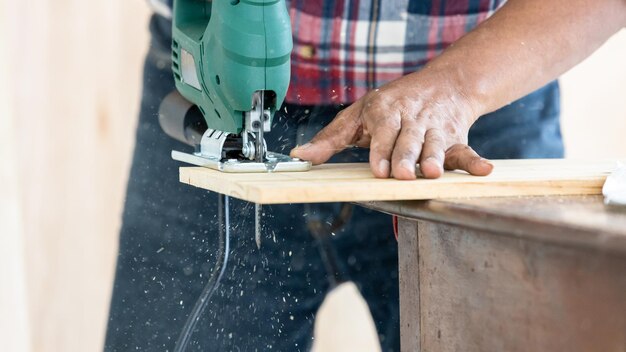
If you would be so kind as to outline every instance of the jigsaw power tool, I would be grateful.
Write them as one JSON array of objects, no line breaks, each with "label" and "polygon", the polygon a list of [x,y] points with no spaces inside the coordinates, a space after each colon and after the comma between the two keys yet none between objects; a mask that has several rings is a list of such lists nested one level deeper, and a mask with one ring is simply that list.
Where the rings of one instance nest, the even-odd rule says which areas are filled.
[{"label": "jigsaw power tool", "polygon": [[268,151],[263,133],[270,132],[273,116],[284,100],[290,80],[290,54],[293,47],[290,20],[284,0],[175,0],[173,5],[172,52],[172,68],[177,90],[168,95],[161,104],[159,112],[159,121],[165,132],[172,137],[195,147],[195,152],[190,154],[172,150],[172,157],[176,160],[225,172],[270,172],[303,171],[310,169],[311,163]]}]

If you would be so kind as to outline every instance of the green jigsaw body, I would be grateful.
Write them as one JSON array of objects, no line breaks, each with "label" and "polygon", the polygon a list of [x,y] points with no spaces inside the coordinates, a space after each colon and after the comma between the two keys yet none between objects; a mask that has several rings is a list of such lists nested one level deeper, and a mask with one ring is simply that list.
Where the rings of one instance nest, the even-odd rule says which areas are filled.
[{"label": "green jigsaw body", "polygon": [[284,100],[290,80],[290,56],[293,45],[290,20],[284,0],[175,0],[173,10],[172,66],[177,90],[188,100],[199,107],[209,128],[235,134],[241,133],[244,125],[244,113],[252,109],[252,97],[256,91],[274,92],[264,107],[270,110],[272,118]]}]

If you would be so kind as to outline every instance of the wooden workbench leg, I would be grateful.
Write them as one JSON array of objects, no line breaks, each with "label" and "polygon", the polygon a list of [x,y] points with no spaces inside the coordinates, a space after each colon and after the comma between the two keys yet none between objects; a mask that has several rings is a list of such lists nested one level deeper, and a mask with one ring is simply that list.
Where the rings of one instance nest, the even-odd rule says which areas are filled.
[{"label": "wooden workbench leg", "polygon": [[418,243],[418,222],[400,218],[398,224],[398,235],[399,279],[400,321],[401,347],[401,351],[406,352],[416,352],[420,351],[420,310],[419,287],[419,273],[418,266],[419,262]]},{"label": "wooden workbench leg", "polygon": [[[594,351],[626,352],[626,258],[616,253],[598,251],[582,247],[571,247],[425,221],[420,221],[418,229],[419,239],[414,241],[415,230],[405,224],[400,245],[405,246],[400,255],[400,305],[401,323],[414,322],[419,315],[419,326],[408,329],[403,325],[408,344],[419,334],[419,346],[425,351],[450,352],[462,351],[467,352],[502,351],[512,352],[547,351],[589,352]],[[419,242],[419,289],[417,281],[418,274],[413,272],[417,266],[417,250],[412,247]],[[411,344],[402,351],[418,350]]]}]

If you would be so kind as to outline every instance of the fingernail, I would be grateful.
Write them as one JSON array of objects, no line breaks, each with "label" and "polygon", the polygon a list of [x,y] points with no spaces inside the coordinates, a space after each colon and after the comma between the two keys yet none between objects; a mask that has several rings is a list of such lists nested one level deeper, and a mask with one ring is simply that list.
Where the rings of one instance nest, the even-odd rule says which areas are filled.
[{"label": "fingernail", "polygon": [[311,143],[307,143],[305,144],[300,146],[296,146],[296,148],[294,149],[301,150],[307,149],[312,146],[312,144]]},{"label": "fingernail", "polygon": [[493,163],[490,161],[486,159],[482,158],[481,157],[480,161],[487,164],[491,166],[493,166]]},{"label": "fingernail", "polygon": [[380,172],[386,174],[388,174],[389,173],[390,165],[389,161],[385,159],[381,159],[378,165],[378,167]]},{"label": "fingernail", "polygon": [[431,156],[427,158],[426,158],[424,162],[427,162],[432,164],[439,170],[443,172],[443,163],[438,159],[435,157]]},{"label": "fingernail", "polygon": [[416,170],[415,169],[416,164],[412,162],[407,159],[403,159],[399,162],[399,166],[408,170],[412,171]]},{"label": "fingernail", "polygon": [[435,165],[439,165],[441,164],[438,159],[432,156],[429,157],[424,160],[424,162],[431,162],[437,164]]}]

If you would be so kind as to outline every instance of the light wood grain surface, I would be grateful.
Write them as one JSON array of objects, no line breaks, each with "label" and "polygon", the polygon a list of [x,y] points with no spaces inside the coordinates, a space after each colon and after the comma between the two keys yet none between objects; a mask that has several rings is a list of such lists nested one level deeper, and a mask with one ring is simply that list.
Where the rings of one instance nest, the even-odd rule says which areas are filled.
[{"label": "light wood grain surface", "polygon": [[180,172],[180,181],[191,185],[249,201],[264,204],[330,202],[410,200],[462,197],[481,197],[537,195],[599,194],[606,176],[615,168],[617,162],[613,160],[599,161],[559,159],[533,160],[495,160],[493,173],[485,177],[472,176],[460,171],[446,172],[443,177],[435,180],[419,179],[412,181],[404,181],[392,179],[377,179],[373,177],[367,164],[329,164],[317,166],[306,172],[262,173],[232,174],[199,167],[181,167]]},{"label": "light wood grain surface", "polygon": [[[12,119],[1,118],[3,116],[10,116],[12,108],[4,92],[8,91],[10,82],[0,79],[0,160],[5,167],[0,167],[0,185],[6,185],[0,187],[0,338],[2,350],[20,352],[29,350],[30,346],[29,326],[28,322],[25,275],[24,247],[21,229],[21,210],[18,191],[18,179],[14,146],[14,123]],[[3,63],[5,59],[2,38],[0,38],[0,77],[6,77]]]},{"label": "light wood grain surface", "polygon": [[[10,119],[12,139],[0,139],[0,150],[5,150],[5,143],[10,143],[14,166],[9,168],[15,175],[15,182],[0,185],[15,192],[14,208],[21,216],[13,239],[22,244],[19,254],[26,274],[18,278],[25,282],[25,289],[18,293],[28,305],[23,309],[14,300],[12,316],[28,315],[28,326],[19,328],[29,340],[23,350],[42,351],[98,351],[102,350],[117,249],[117,235],[139,104],[143,56],[148,45],[147,18],[149,12],[145,1],[114,0],[101,2],[36,0],[22,1],[0,0],[0,34],[6,43],[3,70],[0,80],[8,87],[4,95],[12,107],[9,115],[0,114],[0,119]],[[2,339],[1,351],[22,351],[6,347]],[[2,158],[2,168],[7,167],[6,159]],[[17,330],[8,332],[18,337]],[[3,277],[0,286],[6,287]],[[0,266],[6,265],[2,257]]]}]

